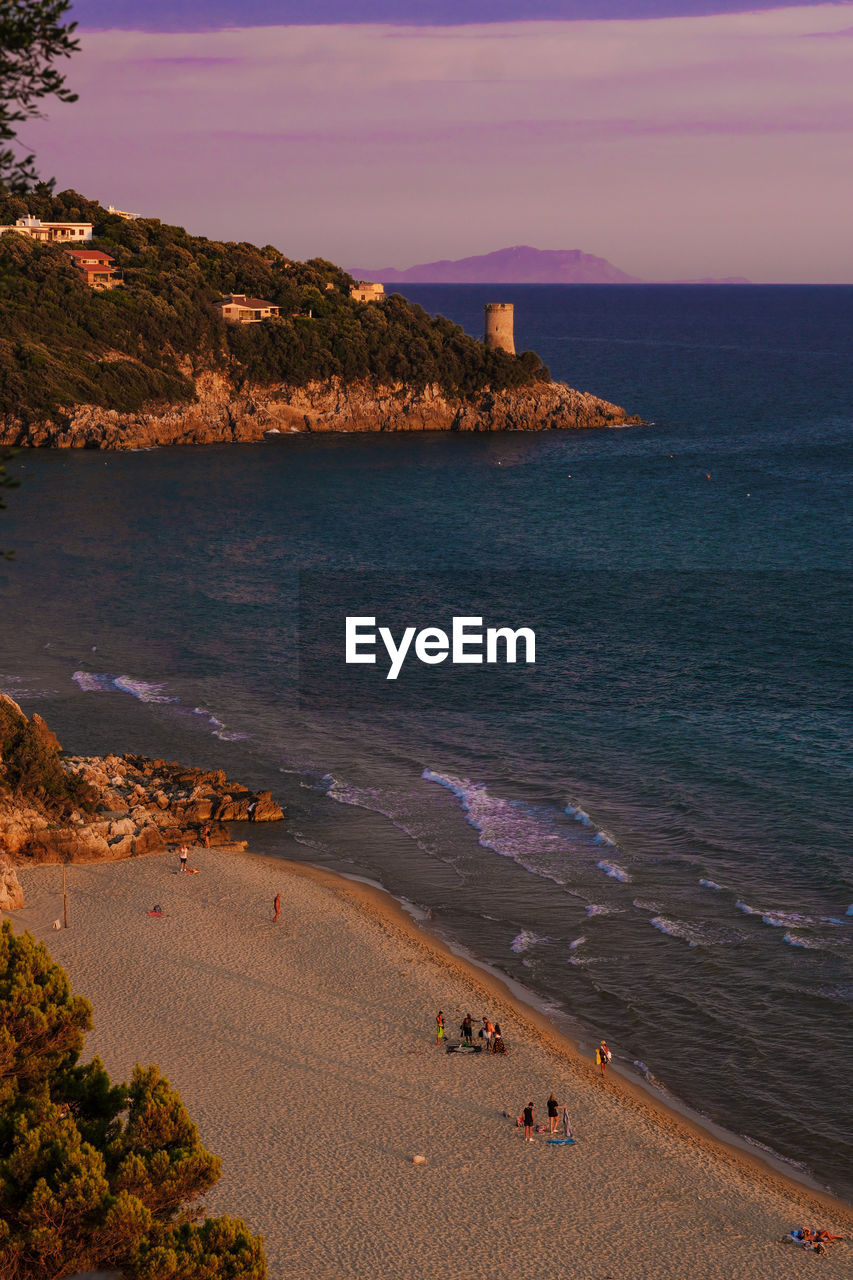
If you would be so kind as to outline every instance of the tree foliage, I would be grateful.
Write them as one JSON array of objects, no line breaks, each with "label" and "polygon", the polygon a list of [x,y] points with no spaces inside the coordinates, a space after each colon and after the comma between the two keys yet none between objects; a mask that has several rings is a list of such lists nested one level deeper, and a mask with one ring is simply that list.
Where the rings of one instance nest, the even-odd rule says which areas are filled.
[{"label": "tree foliage", "polygon": [[24,802],[34,802],[61,816],[76,808],[91,808],[91,801],[88,785],[78,776],[67,772],[62,766],[59,742],[40,716],[26,717],[12,700],[0,695],[0,799],[5,792]]},{"label": "tree foliage", "polygon": [[[515,356],[488,350],[456,325],[394,295],[379,305],[354,302],[349,295],[352,278],[325,259],[295,262],[271,246],[206,240],[154,219],[125,220],[70,190],[55,196],[42,187],[27,199],[0,198],[0,224],[12,224],[27,211],[43,219],[92,221],[96,231],[93,246],[113,256],[124,286],[103,293],[92,291],[58,246],[39,243],[10,231],[0,237],[0,303],[6,322],[0,334],[0,408],[29,421],[84,403],[130,412],[159,403],[186,401],[194,396],[193,376],[203,370],[218,369],[237,389],[247,383],[303,385],[339,376],[345,382],[404,383],[419,389],[434,383],[446,394],[464,397],[548,379],[548,373],[533,352]],[[215,304],[225,292],[264,298],[281,307],[281,318],[247,326],[225,324]]]},{"label": "tree foliage", "polygon": [[74,33],[77,24],[63,21],[70,7],[70,0],[0,0],[0,186],[15,194],[23,194],[39,181],[34,167],[35,155],[17,155],[14,148],[19,126],[40,113],[38,105],[45,97],[54,97],[63,102],[75,102],[78,96],[65,88],[65,78],[53,64],[59,59],[68,57],[80,47]]},{"label": "tree foliage", "polygon": [[81,1270],[115,1267],[129,1280],[266,1280],[262,1243],[239,1219],[202,1219],[196,1202],[219,1178],[219,1160],[206,1151],[180,1099],[154,1066],[135,1068],[129,1085],[113,1086],[100,1060],[80,1064],[85,1034],[91,1027],[91,1006],[72,992],[66,974],[28,933],[16,937],[8,921],[0,929],[0,1274],[6,1280],[57,1280]]}]

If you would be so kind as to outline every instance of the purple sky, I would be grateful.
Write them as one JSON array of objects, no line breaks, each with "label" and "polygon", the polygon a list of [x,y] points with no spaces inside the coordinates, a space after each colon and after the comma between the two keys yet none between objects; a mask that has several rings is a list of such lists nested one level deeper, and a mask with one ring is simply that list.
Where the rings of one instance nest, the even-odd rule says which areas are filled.
[{"label": "purple sky", "polygon": [[755,280],[853,282],[849,229],[853,212],[853,3],[809,4],[744,13],[744,4],[665,0],[534,0],[534,7],[472,1],[454,7],[470,24],[448,26],[450,7],[404,0],[321,0],[308,4],[169,4],[156,0],[79,0],[75,12],[84,27],[113,19],[112,30],[82,30],[83,50],[67,66],[79,103],[51,106],[48,120],[27,125],[24,139],[60,184],[212,236],[274,243],[297,258],[321,255],[358,267],[399,266],[526,243],[545,248],[580,248],[606,257],[633,275],[659,279],[740,274]]}]

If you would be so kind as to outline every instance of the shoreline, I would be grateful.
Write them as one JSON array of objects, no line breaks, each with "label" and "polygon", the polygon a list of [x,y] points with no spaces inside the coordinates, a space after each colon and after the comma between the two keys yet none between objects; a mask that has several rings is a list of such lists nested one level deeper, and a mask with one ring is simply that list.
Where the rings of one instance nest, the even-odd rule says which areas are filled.
[{"label": "shoreline", "polygon": [[536,432],[546,430],[573,430],[645,425],[639,417],[606,400],[556,381],[536,382],[515,389],[483,390],[467,398],[446,393],[435,383],[420,389],[401,383],[373,385],[367,382],[346,383],[338,377],[301,386],[286,383],[248,384],[238,391],[223,374],[209,369],[196,375],[193,401],[150,405],[131,413],[84,403],[59,410],[52,419],[27,421],[13,413],[0,414],[0,446],[61,449],[138,450],[162,446],[260,442],[269,436],[297,434],[354,434],[384,432]]},{"label": "shoreline", "polygon": [[[272,855],[197,849],[191,856],[201,875],[178,876],[173,854],[70,866],[71,928],[52,932],[60,901],[61,867],[54,865],[22,870],[29,905],[12,918],[42,940],[95,1010],[86,1056],[100,1055],[114,1080],[124,1079],[136,1061],[156,1061],[180,1093],[207,1147],[222,1158],[223,1179],[206,1198],[209,1213],[234,1213],[266,1236],[270,1280],[301,1277],[416,1280],[428,1254],[435,1280],[456,1277],[482,1231],[508,1274],[583,1280],[619,1274],[655,1280],[682,1280],[687,1256],[703,1280],[784,1280],[795,1258],[781,1236],[794,1227],[819,1224],[851,1238],[851,1207],[712,1137],[623,1077],[600,1079],[596,1067],[543,1015],[498,977],[421,928],[400,902],[373,884]],[[446,1056],[434,1043],[433,1018],[441,1006],[451,1029],[466,1010],[503,1022],[507,1056]],[[568,1106],[578,1143],[570,1148],[525,1145],[511,1118],[530,1097],[540,1110],[550,1089]],[[842,1243],[820,1260],[832,1280],[847,1273],[849,1243]],[[271,923],[271,896],[280,889],[284,904],[280,924]],[[151,921],[144,909],[154,901],[164,904],[165,918]],[[560,1266],[555,1267],[553,1233],[542,1224],[557,1225]]]},{"label": "shoreline", "polygon": [[[447,960],[458,965],[468,980],[492,986],[499,999],[514,1008],[520,1027],[527,1021],[531,1033],[541,1037],[556,1055],[566,1057],[574,1069],[581,1069],[593,1082],[599,1079],[592,1056],[584,1051],[569,1029],[563,1030],[545,1008],[536,1007],[546,1001],[520,983],[455,943],[443,938],[420,923],[404,902],[379,884],[355,873],[351,875],[282,857],[281,861],[293,872],[315,879],[333,891],[347,894],[362,910],[375,911],[380,917],[385,913],[414,940],[434,949]],[[808,1169],[800,1169],[775,1152],[752,1149],[748,1139],[701,1115],[674,1095],[665,1097],[641,1077],[634,1079],[616,1059],[608,1068],[608,1081],[615,1077],[628,1097],[665,1119],[686,1126],[691,1133],[717,1151],[745,1163],[760,1174],[779,1179],[797,1192],[805,1190],[830,1210],[853,1213],[853,1205],[822,1184]]]}]

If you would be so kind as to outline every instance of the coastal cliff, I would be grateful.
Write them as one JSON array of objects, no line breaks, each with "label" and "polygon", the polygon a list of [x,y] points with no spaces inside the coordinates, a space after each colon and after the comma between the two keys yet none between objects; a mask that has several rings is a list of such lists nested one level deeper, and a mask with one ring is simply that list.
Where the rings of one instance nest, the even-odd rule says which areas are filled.
[{"label": "coastal cliff", "polygon": [[538,382],[526,387],[493,391],[485,390],[470,398],[450,397],[434,383],[421,391],[401,383],[376,387],[364,382],[346,384],[338,378],[303,385],[246,385],[237,392],[231,380],[218,372],[204,372],[195,377],[195,401],[127,412],[83,404],[32,423],[12,415],[0,416],[0,445],[59,448],[128,449],[180,444],[257,441],[267,433],[403,431],[536,431],[551,429],[606,427],[640,422],[620,407],[560,383]]},{"label": "coastal cliff", "polygon": [[[537,353],[479,341],[446,317],[430,314],[398,294],[364,297],[351,276],[323,258],[298,263],[270,245],[210,241],[154,219],[128,220],[71,190],[56,196],[43,192],[24,201],[0,195],[0,274],[3,284],[3,327],[0,333],[0,446],[141,448],[159,445],[258,440],[267,431],[359,432],[417,430],[513,431],[602,426],[638,422],[621,408],[554,382]],[[96,288],[61,244],[31,238],[28,229],[35,218],[43,228],[72,225],[91,236],[86,246],[108,269],[109,281]],[[253,302],[234,313],[237,298]]]}]

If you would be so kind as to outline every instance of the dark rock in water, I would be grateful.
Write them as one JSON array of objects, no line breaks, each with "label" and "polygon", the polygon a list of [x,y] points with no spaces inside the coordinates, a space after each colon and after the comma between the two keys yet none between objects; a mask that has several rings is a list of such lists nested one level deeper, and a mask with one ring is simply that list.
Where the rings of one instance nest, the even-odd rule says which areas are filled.
[{"label": "dark rock in water", "polygon": [[258,822],[278,821],[283,819],[284,815],[282,808],[276,802],[272,800],[270,791],[260,791],[257,796],[251,816],[251,821]]}]

